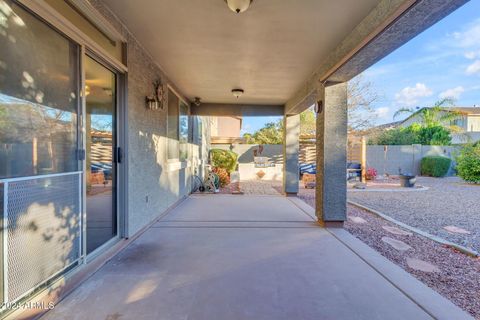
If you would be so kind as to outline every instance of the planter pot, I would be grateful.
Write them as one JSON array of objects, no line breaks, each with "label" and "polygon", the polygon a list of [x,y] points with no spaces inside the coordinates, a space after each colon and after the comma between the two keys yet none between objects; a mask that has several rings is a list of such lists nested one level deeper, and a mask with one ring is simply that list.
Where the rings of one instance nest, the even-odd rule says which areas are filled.
[{"label": "planter pot", "polygon": [[410,175],[401,175],[399,176],[400,182],[400,186],[402,187],[406,187],[413,188],[416,182],[416,176]]}]

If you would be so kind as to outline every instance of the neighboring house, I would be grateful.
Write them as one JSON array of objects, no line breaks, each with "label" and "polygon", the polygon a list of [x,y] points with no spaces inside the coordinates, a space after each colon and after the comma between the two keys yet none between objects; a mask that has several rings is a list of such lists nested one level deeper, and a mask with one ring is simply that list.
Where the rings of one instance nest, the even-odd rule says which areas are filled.
[{"label": "neighboring house", "polygon": [[[452,134],[452,143],[455,144],[469,142],[474,142],[480,140],[480,107],[447,107],[449,108],[444,108],[445,112],[457,112],[460,114],[458,118],[451,121],[450,123],[446,123],[445,125],[449,125],[456,126],[460,131]],[[399,126],[403,127],[407,127],[414,123],[418,123],[422,121],[418,112],[408,117],[404,120],[399,123]]]},{"label": "neighboring house", "polygon": [[[459,132],[452,133],[452,143],[456,144],[468,142],[475,142],[480,140],[480,107],[452,107],[444,108],[445,112],[457,112],[460,114],[458,118],[444,124],[446,125],[458,127]],[[419,111],[402,120],[381,125],[375,127],[367,130],[350,134],[351,136],[360,138],[362,136],[367,137],[367,140],[380,132],[390,130],[399,127],[407,127],[415,123],[421,123],[421,117],[419,114],[420,108]]]},{"label": "neighboring house", "polygon": [[245,141],[241,136],[242,118],[241,116],[220,116],[216,117],[211,117],[211,144],[222,144],[241,143]]}]

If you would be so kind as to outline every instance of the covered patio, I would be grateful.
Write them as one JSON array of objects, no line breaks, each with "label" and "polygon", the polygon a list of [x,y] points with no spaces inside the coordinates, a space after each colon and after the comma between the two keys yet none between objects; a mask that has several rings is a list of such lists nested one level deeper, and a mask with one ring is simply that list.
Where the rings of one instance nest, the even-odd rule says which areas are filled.
[{"label": "covered patio", "polygon": [[[467,0],[432,0],[246,1],[249,10],[238,14],[231,11],[224,0],[138,0],[0,0],[1,23],[0,53],[7,52],[0,82],[2,120],[13,127],[11,137],[0,136],[3,152],[0,179],[0,194],[3,219],[1,258],[2,280],[0,317],[28,319],[178,319],[468,319],[460,309],[404,272],[342,229],[346,217],[346,143],[348,124],[348,81],[465,3]],[[282,195],[191,195],[194,178],[208,176],[210,116],[281,116],[283,120],[283,170]],[[315,210],[298,200],[300,112],[316,106],[316,183]],[[33,121],[27,122],[28,114],[41,115],[52,128],[64,131],[37,137]],[[111,187],[109,198],[99,202],[94,191]],[[7,308],[9,303],[29,302],[32,307],[24,309]],[[108,235],[100,238],[87,229],[107,229]],[[48,136],[48,150],[42,153],[37,143]],[[25,106],[25,116],[17,112],[19,103]],[[56,305],[50,311],[41,303]],[[70,108],[66,117],[62,105]]]},{"label": "covered patio", "polygon": [[155,223],[41,319],[298,319],[470,319],[464,312],[343,230],[318,228],[311,208],[297,199],[278,196],[237,196],[227,195],[205,196],[199,195],[190,197]]}]

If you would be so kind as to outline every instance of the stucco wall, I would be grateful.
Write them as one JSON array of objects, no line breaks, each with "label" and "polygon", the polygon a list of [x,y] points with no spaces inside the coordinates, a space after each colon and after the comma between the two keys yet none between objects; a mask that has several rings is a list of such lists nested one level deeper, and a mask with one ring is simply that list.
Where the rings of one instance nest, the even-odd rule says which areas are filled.
[{"label": "stucco wall", "polygon": [[230,144],[217,144],[212,146],[212,148],[217,148],[227,150],[231,150],[238,154],[238,163],[239,161],[238,169],[241,180],[254,180],[258,179],[257,172],[262,171],[265,173],[262,180],[282,181],[283,175],[283,145],[263,145],[263,152],[260,156],[267,157],[274,166],[266,168],[257,168],[254,164],[254,159],[253,150],[258,150],[259,145],[251,144],[234,144],[232,149]]},{"label": "stucco wall", "polygon": [[[177,92],[181,92],[166,77],[148,54],[133,36],[109,10],[98,0],[91,0],[92,5],[127,39],[128,95],[128,227],[128,234],[132,235],[161,214],[170,206],[187,194],[190,190],[189,181],[194,168],[190,167],[178,169],[178,163],[168,164],[167,159],[167,145],[166,130],[167,112],[148,110],[145,106],[145,96],[151,94],[153,81],[161,79],[163,83],[170,83]],[[192,158],[192,154],[198,154],[198,147],[192,144],[190,148],[190,164],[200,164]],[[203,134],[209,137],[209,121],[203,121]],[[207,139],[203,139],[204,144]]]},{"label": "stucco wall", "polygon": [[[253,144],[232,144],[234,145],[226,144],[217,144],[212,147],[226,150],[230,150],[238,154],[238,162],[243,164],[249,163],[254,164],[254,158],[253,151],[258,149],[259,145]],[[270,161],[276,164],[280,164],[283,163],[283,145],[263,145],[263,153],[258,156],[268,157]],[[233,148],[230,147],[233,146]]]}]

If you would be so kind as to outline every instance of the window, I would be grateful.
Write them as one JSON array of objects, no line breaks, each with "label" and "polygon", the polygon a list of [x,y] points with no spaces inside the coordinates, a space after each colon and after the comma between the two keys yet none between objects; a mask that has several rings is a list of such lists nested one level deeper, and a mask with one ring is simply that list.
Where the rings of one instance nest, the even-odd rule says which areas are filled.
[{"label": "window", "polygon": [[178,139],[179,137],[178,129],[179,119],[178,120],[179,114],[179,109],[178,111],[179,104],[179,100],[175,93],[169,89],[168,92],[168,112],[167,121],[168,155],[168,159],[179,159]]},{"label": "window", "polygon": [[179,127],[179,133],[180,131],[179,140],[180,145],[179,148],[179,155],[180,161],[186,161],[188,158],[188,154],[189,132],[189,126],[188,107],[185,103],[181,102],[180,104]]},{"label": "window", "polygon": [[186,161],[188,157],[189,129],[189,118],[188,114],[189,110],[188,105],[181,101],[177,95],[170,89],[168,91],[168,115],[167,119],[168,159],[177,159],[180,161]]},{"label": "window", "polygon": [[0,178],[5,178],[77,171],[78,163],[76,152],[78,131],[77,127],[79,58],[79,47],[61,35],[11,1],[1,0],[0,47]]}]

